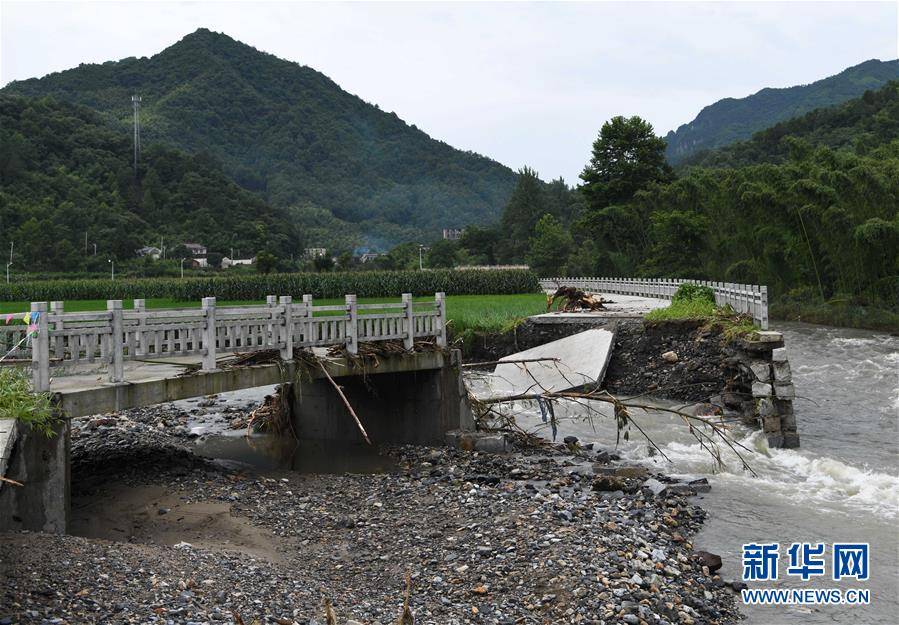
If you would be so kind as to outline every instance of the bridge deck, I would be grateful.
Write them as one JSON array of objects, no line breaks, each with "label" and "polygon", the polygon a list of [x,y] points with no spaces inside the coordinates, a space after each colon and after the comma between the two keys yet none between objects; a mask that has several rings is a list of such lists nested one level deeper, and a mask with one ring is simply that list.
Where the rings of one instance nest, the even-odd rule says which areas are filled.
[{"label": "bridge deck", "polygon": [[[309,367],[295,361],[280,361],[263,364],[228,367],[227,361],[220,361],[221,370],[199,371],[200,359],[193,357],[180,357],[151,362],[127,361],[127,382],[108,383],[104,372],[97,368],[74,371],[69,375],[52,378],[50,388],[64,414],[69,418],[111,412],[193,397],[290,382],[296,380],[298,375],[313,379],[325,376],[319,368]],[[377,367],[370,366],[364,371],[345,358],[325,357],[325,348],[312,350],[321,360],[329,375],[334,378],[377,373],[392,373],[443,368],[449,356],[441,351],[414,352],[379,360]]]}]

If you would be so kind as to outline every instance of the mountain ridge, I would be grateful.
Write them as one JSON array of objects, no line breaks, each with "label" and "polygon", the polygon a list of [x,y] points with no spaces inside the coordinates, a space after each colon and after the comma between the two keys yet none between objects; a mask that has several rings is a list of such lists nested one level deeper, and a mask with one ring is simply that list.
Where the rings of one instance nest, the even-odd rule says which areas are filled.
[{"label": "mountain ridge", "polygon": [[714,149],[736,141],[749,139],[754,133],[791,118],[800,116],[815,109],[836,105],[860,96],[866,91],[879,88],[891,80],[899,80],[899,60],[881,61],[877,59],[869,59],[836,74],[810,83],[781,88],[766,87],[744,98],[725,98],[704,107],[692,121],[669,132],[665,138],[668,145],[666,154],[671,164],[677,164],[699,151]]},{"label": "mountain ridge", "polygon": [[191,152],[207,151],[221,161],[227,173],[243,187],[257,192],[274,205],[287,207],[309,204],[326,208],[338,219],[396,240],[408,240],[437,232],[444,227],[496,221],[517,177],[510,168],[475,153],[458,150],[339,87],[335,82],[317,70],[267,54],[220,33],[199,29],[153,56],[80,67],[9,84],[0,92],[26,96],[55,96],[96,109],[121,127],[131,123],[130,94],[137,92],[142,96],[142,132],[147,142],[160,141]]}]

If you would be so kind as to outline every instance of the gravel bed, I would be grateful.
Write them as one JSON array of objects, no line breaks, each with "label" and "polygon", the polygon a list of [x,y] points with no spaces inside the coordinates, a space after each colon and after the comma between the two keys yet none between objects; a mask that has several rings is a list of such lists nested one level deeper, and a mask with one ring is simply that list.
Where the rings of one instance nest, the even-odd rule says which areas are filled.
[{"label": "gravel bed", "polygon": [[[191,456],[189,444],[175,422],[163,427],[128,417],[76,421],[73,437],[75,493],[112,480],[130,487],[161,486],[186,506],[203,502],[228,506],[231,515],[269,535],[277,555],[265,558],[219,548],[202,548],[181,541],[177,544],[132,543],[26,533],[0,534],[0,623],[235,623],[235,612],[249,623],[323,623],[322,599],[329,598],[340,618],[384,625],[397,621],[408,570],[412,578],[411,607],[418,623],[596,623],[659,624],[728,623],[738,620],[733,591],[693,553],[690,541],[705,513],[685,498],[696,486],[673,484],[663,476],[647,477],[644,469],[608,464],[607,453],[588,451],[581,457],[562,449],[499,455],[415,447],[391,448],[398,467],[393,473],[360,475],[311,475],[234,471]],[[143,462],[107,462],[120,449]]]}]

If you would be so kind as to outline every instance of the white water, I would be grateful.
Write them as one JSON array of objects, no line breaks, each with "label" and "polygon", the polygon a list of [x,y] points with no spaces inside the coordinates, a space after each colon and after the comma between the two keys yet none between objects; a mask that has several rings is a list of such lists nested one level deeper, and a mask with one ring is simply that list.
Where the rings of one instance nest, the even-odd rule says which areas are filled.
[{"label": "white water", "polygon": [[[708,477],[713,489],[699,502],[710,515],[694,546],[720,554],[725,562],[721,574],[726,579],[739,579],[742,543],[755,541],[788,543],[795,542],[868,542],[871,546],[871,579],[864,585],[872,591],[871,605],[862,607],[837,606],[817,608],[747,608],[748,623],[763,625],[791,625],[795,623],[896,623],[899,612],[899,361],[899,338],[877,333],[797,324],[784,324],[776,329],[783,331],[797,389],[795,408],[802,447],[795,450],[769,449],[763,435],[740,426],[734,428],[735,438],[748,449],[740,451],[757,476],[743,469],[736,454],[725,449],[721,455],[726,465],[721,469],[686,430],[681,419],[656,412],[633,415],[667,457],[650,456],[646,440],[632,430],[630,442],[622,442],[618,449],[623,458],[649,464],[662,473],[685,477]],[[582,421],[564,422],[558,436],[572,434],[605,447],[616,438],[611,419],[593,420],[592,425]],[[806,582],[783,575],[771,587],[858,587],[860,583],[833,582],[827,577]],[[564,410],[564,416],[583,417],[583,408]],[[540,427],[536,414],[525,425]]]}]

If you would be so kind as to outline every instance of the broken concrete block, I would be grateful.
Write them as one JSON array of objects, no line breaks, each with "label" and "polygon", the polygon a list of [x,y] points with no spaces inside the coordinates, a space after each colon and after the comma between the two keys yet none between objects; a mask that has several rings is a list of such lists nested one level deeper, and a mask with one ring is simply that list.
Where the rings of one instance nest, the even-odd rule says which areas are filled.
[{"label": "broken concrete block", "polygon": [[776,396],[780,399],[787,400],[792,400],[796,397],[794,384],[790,383],[785,384],[775,384],[774,388],[774,392]]},{"label": "broken concrete block", "polygon": [[757,331],[756,334],[756,340],[760,342],[771,343],[777,343],[783,341],[783,337],[782,333],[775,331]]},{"label": "broken concrete block", "polygon": [[754,360],[750,362],[750,368],[757,381],[768,383],[771,379],[771,368],[770,363],[763,361],[758,361]]},{"label": "broken concrete block", "polygon": [[764,418],[775,416],[779,416],[774,403],[770,398],[763,398],[758,401],[757,408],[759,417]]},{"label": "broken concrete block", "polygon": [[777,348],[772,351],[772,358],[775,360],[787,360],[787,353],[785,347],[780,347],[782,348]]},{"label": "broken concrete block", "polygon": [[649,478],[643,483],[642,488],[652,494],[652,496],[659,496],[666,490],[667,486],[659,481],[653,478]]},{"label": "broken concrete block", "polygon": [[792,380],[791,368],[788,360],[773,360],[772,365],[775,383],[790,383]]},{"label": "broken concrete block", "polygon": [[772,395],[772,387],[770,384],[759,382],[754,382],[752,386],[752,393],[754,397],[759,398],[764,397],[768,397]]},{"label": "broken concrete block", "polygon": [[774,415],[762,418],[763,429],[766,434],[775,433],[781,433],[782,427],[781,420],[779,416]]}]

